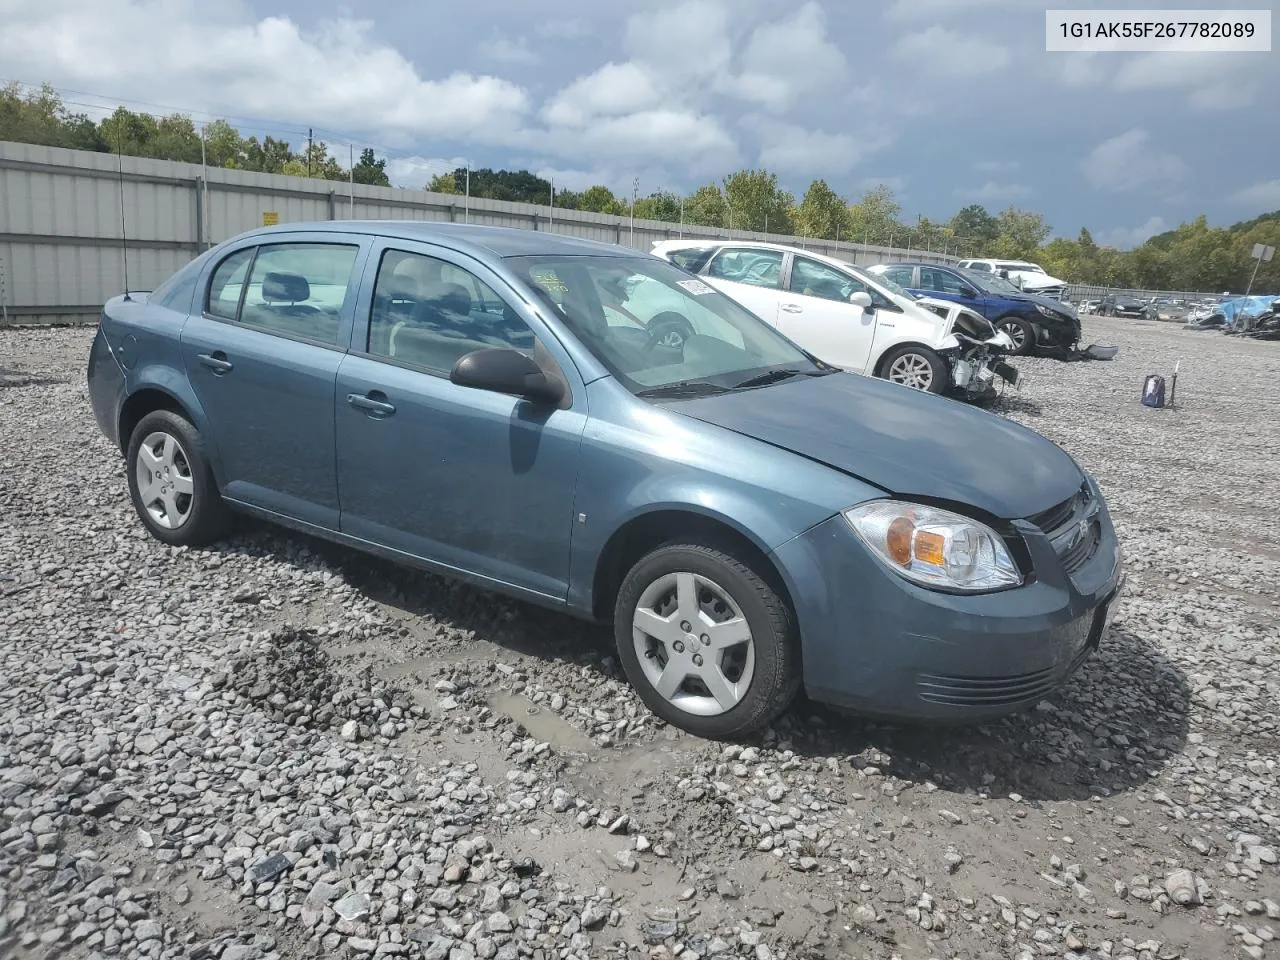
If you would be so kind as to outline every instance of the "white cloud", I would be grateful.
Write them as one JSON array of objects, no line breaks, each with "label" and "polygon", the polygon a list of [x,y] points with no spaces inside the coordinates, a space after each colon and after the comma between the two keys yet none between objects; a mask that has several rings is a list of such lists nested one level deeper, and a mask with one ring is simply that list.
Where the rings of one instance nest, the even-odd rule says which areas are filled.
[{"label": "white cloud", "polygon": [[589,75],[578,78],[553,97],[543,110],[543,115],[549,123],[578,127],[585,126],[599,117],[624,115],[632,112],[651,108],[661,102],[662,94],[653,76],[643,67],[633,62],[618,63],[610,62]]},{"label": "white cloud", "polygon": [[934,24],[924,30],[903,36],[891,47],[891,54],[895,59],[906,62],[922,72],[953,78],[977,77],[999,72],[1011,62],[1009,50],[994,41]]},{"label": "white cloud", "polygon": [[1017,183],[1005,183],[989,180],[980,186],[968,188],[959,188],[954,191],[956,196],[971,202],[985,203],[1002,203],[1026,198],[1034,192],[1029,186]]},{"label": "white cloud", "polygon": [[758,25],[752,32],[741,57],[742,71],[730,87],[738,95],[771,111],[779,112],[789,109],[800,96],[813,91],[833,88],[842,84],[848,72],[844,54],[827,38],[824,12],[816,2],[808,2],[787,19]]},{"label": "white cloud", "polygon": [[1057,54],[1061,61],[1049,61],[1059,66],[1056,76],[1067,87],[1080,88],[1098,85],[1104,81],[1106,72],[1103,62],[1095,52],[1074,52]]},{"label": "white cloud", "polygon": [[723,173],[740,160],[736,142],[717,118],[693,110],[657,108],[624,115],[597,118],[593,123],[581,128],[557,128],[535,136],[544,149],[562,156],[585,157],[605,165],[613,165],[637,169],[658,160],[667,162],[678,157],[681,167],[698,176],[708,172]]},{"label": "white cloud", "polygon": [[680,88],[686,82],[726,73],[730,65],[732,46],[728,31],[730,12],[727,4],[718,0],[684,0],[684,2],[661,9],[634,14],[627,20],[624,37],[624,49],[630,58],[645,64],[664,77],[672,87]]},{"label": "white cloud", "polygon": [[885,19],[895,22],[924,22],[930,20],[944,18],[949,15],[974,11],[978,8],[1006,5],[1013,7],[1023,2],[1023,0],[893,0],[884,11]]},{"label": "white cloud", "polygon": [[1087,180],[1096,188],[1117,192],[1140,188],[1161,189],[1182,180],[1187,172],[1187,166],[1181,158],[1152,144],[1148,132],[1144,129],[1136,127],[1102,142],[1081,161],[1081,168]]},{"label": "white cloud", "polygon": [[1010,173],[1019,169],[1020,165],[1020,161],[1010,160],[979,160],[974,163],[974,168],[980,172],[991,174]]},{"label": "white cloud", "polygon": [[305,125],[322,118],[328,127],[356,132],[373,131],[388,139],[445,135],[491,143],[508,143],[530,105],[523,88],[496,77],[457,73],[441,78],[425,78],[399,51],[376,40],[369,21],[342,19],[323,22],[309,31],[287,18],[275,16],[254,20],[244,7],[210,9],[188,2],[143,3],[139,0],[99,0],[91,5],[71,0],[49,0],[43,3],[5,3],[0,41],[0,60],[9,76],[44,79],[70,88],[98,89],[135,102],[159,99],[195,110]]},{"label": "white cloud", "polygon": [[522,37],[516,40],[506,37],[495,37],[481,43],[479,49],[481,56],[500,63],[516,65],[529,65],[538,63],[541,59],[537,53],[531,49],[526,38]]},{"label": "white cloud", "polygon": [[1162,217],[1153,215],[1141,225],[1133,228],[1118,227],[1100,234],[1096,239],[1102,245],[1124,250],[1139,246],[1151,237],[1163,232],[1168,229]]},{"label": "white cloud", "polygon": [[811,178],[824,175],[838,175],[846,173],[869,156],[889,146],[891,138],[886,134],[875,135],[863,131],[859,136],[808,129],[794,124],[774,121],[764,121],[753,124],[759,132],[762,145],[759,156],[759,164],[784,175],[793,174]]},{"label": "white cloud", "polygon": [[1125,60],[1116,74],[1115,87],[1122,91],[1170,90],[1185,93],[1189,104],[1198,108],[1211,110],[1240,108],[1252,104],[1265,84],[1277,82],[1273,72],[1265,61],[1260,61],[1250,54],[1207,53],[1148,53]]},{"label": "white cloud", "polygon": [[1230,198],[1233,203],[1249,206],[1268,211],[1280,208],[1280,178],[1257,183],[1233,193]]},{"label": "white cloud", "polygon": [[388,158],[386,172],[393,186],[421,189],[436,175],[447,173],[467,165],[468,161],[465,157],[441,158],[431,158],[415,155],[409,156]]}]

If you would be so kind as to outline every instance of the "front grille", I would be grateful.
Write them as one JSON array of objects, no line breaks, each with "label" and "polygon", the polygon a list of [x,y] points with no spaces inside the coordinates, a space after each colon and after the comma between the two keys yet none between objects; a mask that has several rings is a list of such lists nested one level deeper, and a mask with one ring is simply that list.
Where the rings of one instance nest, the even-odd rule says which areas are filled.
[{"label": "front grille", "polygon": [[1065,570],[1069,573],[1073,573],[1092,557],[1097,548],[1100,537],[1100,526],[1097,519],[1089,520],[1086,532],[1060,555]]},{"label": "front grille", "polygon": [[1086,481],[1071,498],[1027,519],[1043,531],[1069,574],[1079,569],[1095,554],[1101,538],[1101,527],[1097,518],[1098,506]]},{"label": "front grille", "polygon": [[1090,495],[1086,484],[1082,484],[1079,490],[1069,498],[1043,512],[1028,518],[1029,521],[1049,535],[1058,530],[1071,519],[1082,499],[1088,499]]},{"label": "front grille", "polygon": [[921,699],[934,704],[957,706],[1006,706],[1041,698],[1055,687],[1060,677],[1059,671],[1052,667],[1028,673],[1004,677],[970,677],[922,674],[917,677],[917,690]]}]

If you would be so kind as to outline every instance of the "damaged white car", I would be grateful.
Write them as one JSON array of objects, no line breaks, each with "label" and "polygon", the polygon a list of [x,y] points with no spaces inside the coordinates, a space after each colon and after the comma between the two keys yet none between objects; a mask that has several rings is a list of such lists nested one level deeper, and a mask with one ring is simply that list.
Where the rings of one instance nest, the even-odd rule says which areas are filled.
[{"label": "damaged white car", "polygon": [[[651,251],[682,268],[744,305],[819,359],[848,370],[938,394],[955,391],[970,399],[994,395],[998,381],[1016,385],[1019,373],[1004,358],[1014,347],[1012,340],[979,314],[954,302],[916,297],[884,278],[870,275],[850,264],[812,252],[773,243],[741,241],[669,240],[656,242]],[[655,329],[652,335],[673,338],[690,334],[671,317],[653,317],[656,326],[669,323],[671,329]]]}]

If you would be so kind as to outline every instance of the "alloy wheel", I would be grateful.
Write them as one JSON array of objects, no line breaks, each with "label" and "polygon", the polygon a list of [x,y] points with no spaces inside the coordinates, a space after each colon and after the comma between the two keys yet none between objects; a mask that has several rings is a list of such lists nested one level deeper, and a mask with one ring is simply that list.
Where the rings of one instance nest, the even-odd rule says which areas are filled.
[{"label": "alloy wheel", "polygon": [[718,716],[736,707],[747,694],[754,676],[755,654],[751,630],[739,606],[724,588],[707,577],[690,572],[675,572],[662,575],[646,587],[635,606],[632,634],[636,655],[646,680],[660,696],[682,711],[699,716]]},{"label": "alloy wheel", "polygon": [[926,357],[916,353],[906,353],[894,359],[887,372],[887,379],[898,384],[926,391],[933,385],[934,372],[932,365]]},{"label": "alloy wheel", "polygon": [[1026,340],[1025,332],[1021,324],[1012,322],[1008,322],[1000,326],[1000,330],[1008,335],[1013,342],[1015,350],[1020,351],[1025,346]]},{"label": "alloy wheel", "polygon": [[161,528],[173,530],[183,526],[190,517],[194,503],[194,483],[188,456],[178,439],[169,433],[158,431],[148,434],[138,449],[135,467],[139,499],[153,522]]}]

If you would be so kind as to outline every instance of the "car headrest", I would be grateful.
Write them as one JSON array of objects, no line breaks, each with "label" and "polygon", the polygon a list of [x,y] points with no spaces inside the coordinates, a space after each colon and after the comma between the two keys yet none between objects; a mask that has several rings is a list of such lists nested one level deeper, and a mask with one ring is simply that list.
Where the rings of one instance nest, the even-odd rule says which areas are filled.
[{"label": "car headrest", "polygon": [[445,284],[433,291],[431,299],[433,305],[450,312],[462,315],[469,315],[472,307],[472,299],[470,293],[464,286],[457,284]]},{"label": "car headrest", "polygon": [[268,303],[287,302],[294,303],[308,300],[310,296],[309,284],[306,278],[299,275],[280,272],[267,273],[262,286],[262,299]]}]

